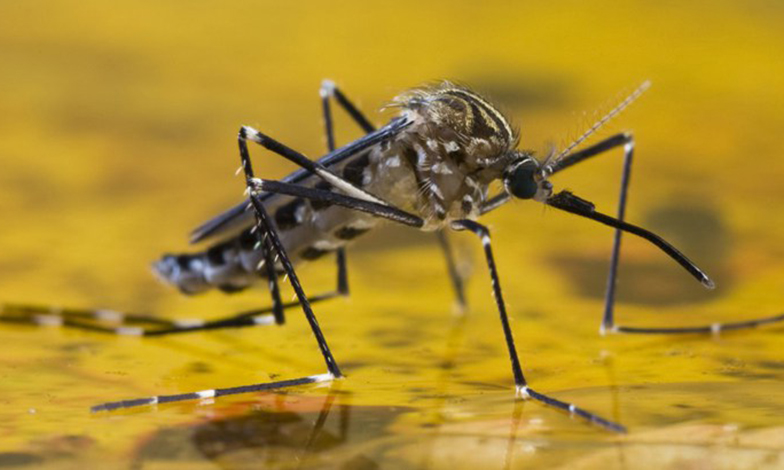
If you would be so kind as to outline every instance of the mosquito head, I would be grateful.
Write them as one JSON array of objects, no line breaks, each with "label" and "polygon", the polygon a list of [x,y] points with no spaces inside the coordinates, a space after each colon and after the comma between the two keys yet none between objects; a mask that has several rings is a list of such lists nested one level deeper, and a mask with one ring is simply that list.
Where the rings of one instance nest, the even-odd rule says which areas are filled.
[{"label": "mosquito head", "polygon": [[503,175],[503,183],[507,192],[517,198],[522,199],[534,199],[538,201],[546,201],[552,194],[552,184],[546,179],[547,173],[538,161],[533,157],[531,153],[521,152],[516,152],[512,161],[507,167]]}]

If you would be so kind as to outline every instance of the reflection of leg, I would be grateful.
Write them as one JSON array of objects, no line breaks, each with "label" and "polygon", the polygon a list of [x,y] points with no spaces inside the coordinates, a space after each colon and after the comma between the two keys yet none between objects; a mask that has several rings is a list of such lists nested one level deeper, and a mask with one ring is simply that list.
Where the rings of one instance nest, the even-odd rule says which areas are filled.
[{"label": "reflection of leg", "polygon": [[448,272],[458,305],[462,311],[466,306],[466,300],[464,290],[464,281],[458,269],[455,261],[454,254],[449,242],[447,234],[442,230],[435,231],[446,262],[448,271]]},{"label": "reflection of leg", "polygon": [[461,220],[451,223],[454,230],[469,230],[481,238],[489,271],[494,295],[499,313],[511,363],[514,378],[518,393],[524,398],[532,398],[540,402],[581,417],[591,423],[616,432],[625,432],[626,430],[623,426],[605,419],[571,404],[555,399],[540,393],[530,388],[524,376],[516,350],[512,333],[502,294],[500,283],[493,255],[489,231],[486,227],[470,220]]},{"label": "reflection of leg", "polygon": [[[312,448],[316,440],[323,429],[330,412],[336,396],[336,388],[339,387],[339,382],[331,382],[329,390],[325,398],[316,420],[303,448],[302,456],[303,458],[310,454],[313,450]],[[343,434],[338,437],[342,440],[345,440],[347,436]],[[347,418],[341,411],[341,419]]]},{"label": "reflection of leg", "polygon": [[504,469],[507,470],[513,467],[513,462],[515,453],[514,450],[516,446],[517,434],[522,417],[524,404],[524,401],[515,401],[511,420],[509,437],[507,445],[507,450],[504,463]]}]

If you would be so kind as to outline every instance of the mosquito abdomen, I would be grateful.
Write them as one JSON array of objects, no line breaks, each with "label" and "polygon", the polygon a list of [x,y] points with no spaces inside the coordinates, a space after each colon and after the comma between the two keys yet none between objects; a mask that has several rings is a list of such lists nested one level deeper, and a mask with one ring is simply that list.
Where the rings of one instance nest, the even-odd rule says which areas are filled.
[{"label": "mosquito abdomen", "polygon": [[[153,270],[160,279],[175,286],[184,294],[193,295],[215,288],[228,293],[239,292],[268,277],[261,246],[253,229],[246,229],[236,236],[216,244],[201,252],[180,254],[166,254],[153,264]],[[339,207],[324,207],[296,199],[278,207],[272,213],[276,228],[291,260],[296,264],[317,259],[334,252],[370,230],[376,225],[377,220]],[[278,275],[283,273],[283,267],[278,263],[275,268]]]}]

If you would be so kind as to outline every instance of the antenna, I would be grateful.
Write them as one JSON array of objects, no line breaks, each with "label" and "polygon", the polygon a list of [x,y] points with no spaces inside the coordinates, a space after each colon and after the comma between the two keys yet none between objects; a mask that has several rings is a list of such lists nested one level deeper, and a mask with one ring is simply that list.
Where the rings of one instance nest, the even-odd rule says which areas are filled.
[{"label": "antenna", "polygon": [[567,155],[608,122],[624,110],[630,105],[645,91],[649,88],[651,84],[650,80],[646,80],[619,104],[600,119],[578,138],[557,155],[553,157],[548,157],[544,165],[546,167],[551,167],[557,162]]}]

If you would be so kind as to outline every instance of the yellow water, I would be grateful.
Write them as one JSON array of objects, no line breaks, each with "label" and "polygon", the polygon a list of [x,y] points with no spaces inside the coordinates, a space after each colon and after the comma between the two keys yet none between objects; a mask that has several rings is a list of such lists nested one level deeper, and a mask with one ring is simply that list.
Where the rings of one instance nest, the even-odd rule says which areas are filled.
[{"label": "yellow water", "polygon": [[[162,253],[186,249],[188,230],[241,197],[243,182],[232,175],[238,163],[235,135],[241,124],[253,125],[313,157],[324,151],[317,89],[322,78],[332,78],[380,124],[389,117],[373,111],[405,88],[443,77],[470,84],[496,98],[522,128],[522,147],[543,150],[568,143],[642,80],[651,79],[654,87],[599,136],[631,128],[638,140],[628,219],[663,234],[712,274],[719,288],[708,293],[663,255],[639,240],[625,239],[617,312],[627,324],[679,326],[773,315],[784,307],[784,248],[782,129],[784,125],[784,7],[778,2],[498,2],[301,2],[282,8],[278,2],[82,2],[4,2],[0,10],[0,301],[152,312],[172,317],[214,317],[267,304],[265,292],[184,298],[152,279],[147,266]],[[611,233],[608,228],[521,201],[487,216],[524,371],[534,387],[626,425],[631,433],[620,438],[533,402],[516,402],[502,335],[477,239],[461,233],[453,237],[471,276],[467,316],[457,317],[440,253],[432,237],[395,228],[361,240],[348,254],[352,297],[317,305],[316,312],[347,378],[332,385],[113,413],[89,414],[90,406],[104,401],[252,383],[324,372],[322,362],[301,313],[290,311],[288,325],[155,339],[118,338],[83,332],[8,325],[0,326],[0,467],[127,468],[784,468],[782,327],[710,337],[601,337],[597,334]],[[568,188],[612,213],[621,155],[617,152],[557,175],[556,189]],[[332,289],[335,265],[321,260],[300,269],[308,293]],[[253,154],[258,173],[277,178],[293,168],[258,150]],[[343,116],[337,121],[341,143],[360,135]]]}]

